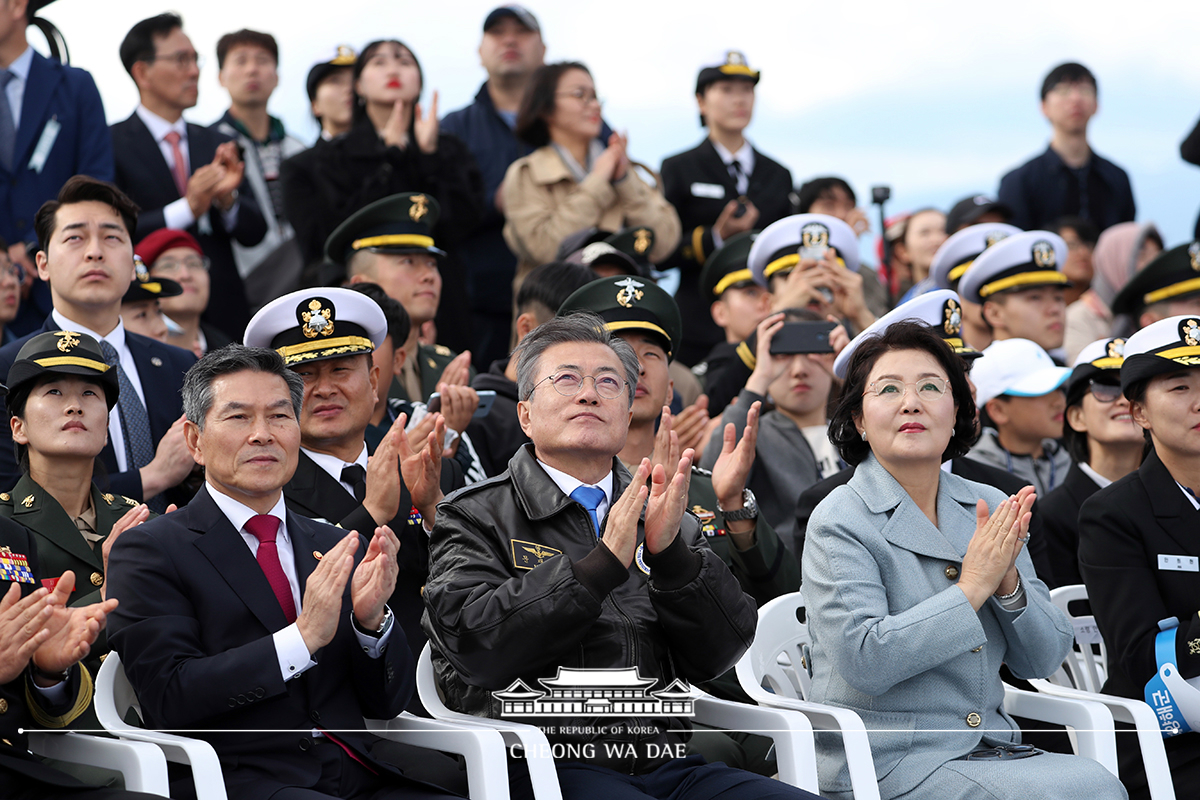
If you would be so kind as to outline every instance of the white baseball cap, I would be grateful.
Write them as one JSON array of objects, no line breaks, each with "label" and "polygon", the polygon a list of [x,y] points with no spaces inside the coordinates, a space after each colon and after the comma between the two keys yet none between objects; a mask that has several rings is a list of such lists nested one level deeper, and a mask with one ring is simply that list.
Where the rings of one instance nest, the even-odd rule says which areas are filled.
[{"label": "white baseball cap", "polygon": [[1046,351],[1030,340],[1017,338],[997,341],[983,351],[983,356],[975,361],[970,376],[977,389],[977,405],[981,407],[990,400],[1001,395],[1024,397],[1039,397],[1059,389],[1072,373],[1069,368],[1056,365]]}]

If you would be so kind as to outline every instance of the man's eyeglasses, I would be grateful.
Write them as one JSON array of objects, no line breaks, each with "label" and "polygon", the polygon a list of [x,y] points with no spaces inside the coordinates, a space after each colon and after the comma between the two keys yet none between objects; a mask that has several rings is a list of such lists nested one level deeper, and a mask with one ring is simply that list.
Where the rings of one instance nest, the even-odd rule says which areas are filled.
[{"label": "man's eyeglasses", "polygon": [[1096,401],[1104,404],[1108,404],[1114,402],[1122,396],[1121,386],[1117,384],[1099,382],[1094,379],[1089,380],[1089,390]]},{"label": "man's eyeglasses", "polygon": [[937,400],[944,396],[950,387],[947,380],[937,376],[924,378],[914,383],[906,383],[897,379],[886,379],[870,383],[864,396],[869,394],[882,399],[899,402],[906,394],[909,387],[914,387],[917,397],[925,401],[932,401]]},{"label": "man's eyeglasses", "polygon": [[153,264],[154,272],[169,277],[179,274],[185,268],[191,271],[207,271],[210,267],[210,258],[197,256],[187,258],[177,261],[169,259],[161,259]]},{"label": "man's eyeglasses", "polygon": [[150,61],[164,61],[172,63],[177,69],[184,70],[194,65],[198,68],[202,68],[204,63],[204,57],[194,51],[178,51],[178,52],[166,54],[155,54]]},{"label": "man's eyeglasses", "polygon": [[582,389],[586,380],[590,378],[593,382],[597,394],[601,397],[607,399],[614,399],[620,396],[628,382],[608,373],[591,376],[584,376],[572,371],[564,371],[548,376],[533,387],[535,389],[543,383],[549,381],[556,391],[561,395],[570,397],[578,394]]}]

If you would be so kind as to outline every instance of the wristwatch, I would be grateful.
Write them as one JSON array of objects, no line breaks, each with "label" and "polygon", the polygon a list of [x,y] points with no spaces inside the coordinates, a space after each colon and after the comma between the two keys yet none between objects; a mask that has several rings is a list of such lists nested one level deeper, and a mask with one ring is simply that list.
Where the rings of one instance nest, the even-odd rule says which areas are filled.
[{"label": "wristwatch", "polygon": [[755,519],[758,515],[758,509],[755,497],[751,490],[747,488],[743,490],[743,508],[736,510],[726,510],[721,508],[719,499],[717,505],[719,510],[727,521],[739,521]]}]

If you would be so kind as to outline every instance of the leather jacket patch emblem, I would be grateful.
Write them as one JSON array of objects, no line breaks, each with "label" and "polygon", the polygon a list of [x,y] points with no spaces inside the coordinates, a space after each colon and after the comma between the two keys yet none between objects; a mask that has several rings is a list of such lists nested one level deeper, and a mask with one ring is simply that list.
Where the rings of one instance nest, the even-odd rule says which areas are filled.
[{"label": "leather jacket patch emblem", "polygon": [[514,567],[518,569],[531,569],[542,564],[551,557],[562,554],[561,550],[549,547],[542,544],[513,539],[511,543]]}]

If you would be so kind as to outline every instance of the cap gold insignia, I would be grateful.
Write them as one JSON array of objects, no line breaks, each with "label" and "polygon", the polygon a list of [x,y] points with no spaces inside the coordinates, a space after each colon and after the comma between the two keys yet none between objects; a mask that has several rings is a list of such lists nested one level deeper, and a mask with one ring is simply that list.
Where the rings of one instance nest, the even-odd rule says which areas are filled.
[{"label": "cap gold insignia", "polygon": [[1192,243],[1188,248],[1188,252],[1191,268],[1196,271],[1200,271],[1200,241]]},{"label": "cap gold insignia", "polygon": [[339,45],[337,48],[337,55],[335,60],[342,60],[347,59],[353,62],[356,58],[355,51],[350,47],[346,45]]},{"label": "cap gold insignia", "polygon": [[410,219],[415,222],[419,222],[428,212],[427,197],[423,194],[412,196],[409,211]]},{"label": "cap gold insignia", "polygon": [[34,495],[30,494],[21,501],[21,505],[27,508],[31,507],[34,501]]},{"label": "cap gold insignia", "polygon": [[1004,239],[1007,238],[1008,234],[1003,232],[994,232],[987,235],[984,240],[985,244],[985,250],[993,246]]},{"label": "cap gold insignia", "polygon": [[814,222],[804,225],[801,230],[801,247],[825,247],[829,246],[830,233],[828,228],[824,224]]},{"label": "cap gold insignia", "polygon": [[144,262],[140,256],[134,255],[134,265],[136,280],[140,283],[147,283],[150,279],[150,274]]},{"label": "cap gold insignia", "polygon": [[635,233],[634,249],[639,255],[644,253],[651,247],[650,234],[647,229],[638,229]]},{"label": "cap gold insignia", "polygon": [[1194,318],[1190,318],[1180,322],[1180,334],[1181,338],[1187,345],[1192,346],[1200,345],[1200,321]]},{"label": "cap gold insignia", "polygon": [[746,59],[743,53],[735,50],[731,50],[726,52],[726,65],[731,66],[746,66],[747,64]]},{"label": "cap gold insignia", "polygon": [[943,329],[948,336],[958,336],[961,331],[962,315],[961,308],[955,299],[948,299],[944,305],[944,316]]},{"label": "cap gold insignia", "polygon": [[644,294],[641,289],[645,284],[635,281],[632,277],[628,277],[614,284],[620,288],[615,298],[622,307],[631,308],[636,302],[641,300]]},{"label": "cap gold insignia", "polygon": [[64,353],[69,352],[75,347],[80,344],[79,334],[69,331],[62,331],[54,333],[60,339],[57,343],[57,349]]},{"label": "cap gold insignia", "polygon": [[1056,254],[1053,246],[1049,241],[1040,240],[1033,245],[1032,250],[1033,261],[1036,266],[1045,269],[1054,269],[1057,265]]},{"label": "cap gold insignia", "polygon": [[320,300],[314,299],[308,305],[309,310],[301,313],[301,319],[303,323],[302,332],[305,337],[311,339],[319,336],[329,336],[334,331],[334,325],[332,321],[332,310],[328,308],[323,308]]},{"label": "cap gold insignia", "polygon": [[1126,339],[1122,338],[1114,338],[1107,343],[1106,349],[1106,353],[1109,358],[1123,358]]}]

